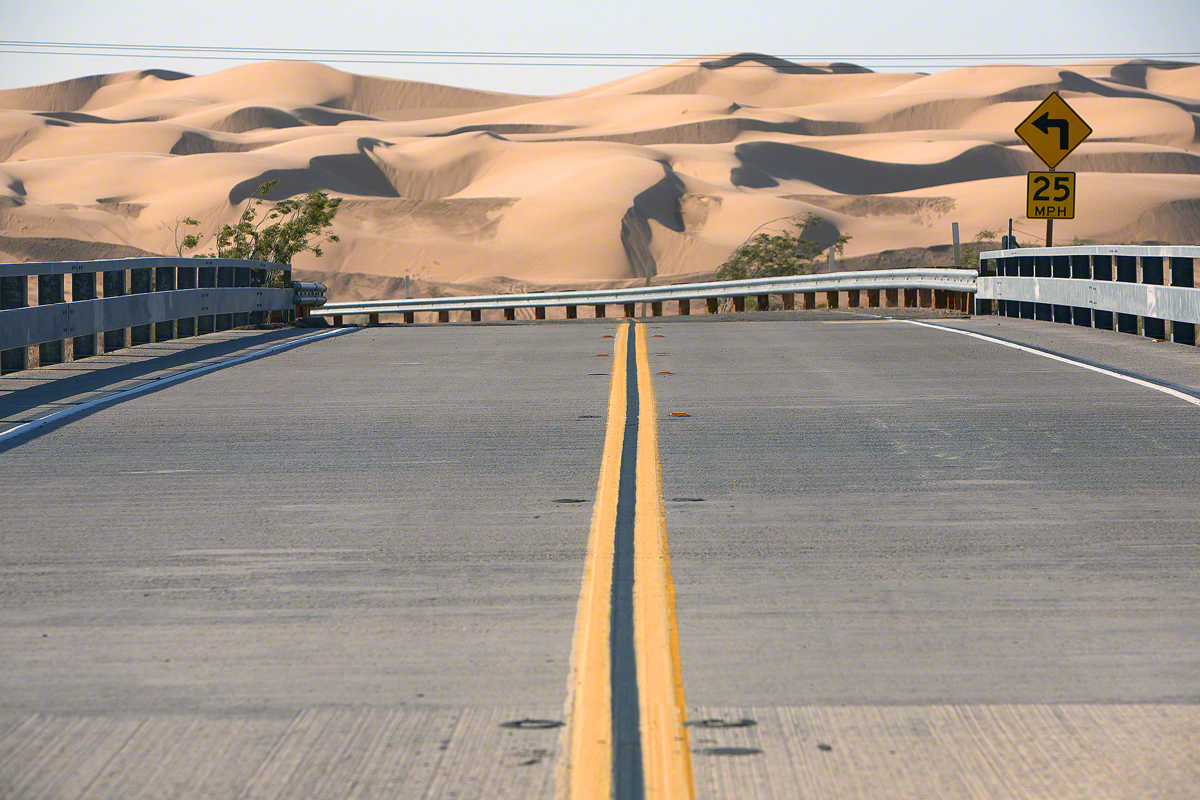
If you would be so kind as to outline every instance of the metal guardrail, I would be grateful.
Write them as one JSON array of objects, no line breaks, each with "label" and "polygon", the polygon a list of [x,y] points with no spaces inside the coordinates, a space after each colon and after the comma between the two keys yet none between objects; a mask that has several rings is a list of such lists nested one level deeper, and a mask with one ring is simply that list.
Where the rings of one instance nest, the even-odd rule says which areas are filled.
[{"label": "metal guardrail", "polygon": [[325,293],[328,287],[324,284],[313,282],[293,282],[293,306],[309,308],[322,306],[326,304]]},{"label": "metal guardrail", "polygon": [[1195,346],[1197,326],[1200,322],[1200,293],[1194,262],[1200,258],[1200,246],[1085,246],[992,251],[981,253],[975,312],[1059,322],[1136,334]]},{"label": "metal guardrail", "polygon": [[380,314],[404,314],[408,323],[416,312],[436,312],[446,321],[450,311],[470,311],[475,321],[482,310],[503,309],[509,319],[516,308],[545,309],[549,307],[566,307],[568,318],[574,318],[578,306],[594,306],[601,317],[605,305],[624,305],[629,317],[635,304],[650,303],[654,315],[661,315],[661,304],[666,301],[680,301],[680,314],[690,314],[690,300],[708,300],[710,313],[715,310],[718,298],[731,298],[736,302],[747,297],[783,296],[783,308],[792,308],[797,294],[804,296],[804,308],[814,308],[816,292],[825,292],[831,296],[831,308],[840,306],[836,295],[847,292],[850,307],[858,307],[859,292],[868,292],[868,305],[880,306],[879,291],[887,292],[885,300],[889,306],[899,306],[898,290],[906,290],[905,304],[915,306],[919,304],[966,309],[966,296],[975,291],[975,272],[971,270],[918,268],[762,278],[734,281],[591,290],[457,297],[442,297],[329,303],[312,314],[338,319],[346,315],[366,314],[375,319]]},{"label": "metal guardrail", "polygon": [[227,259],[203,259],[157,257],[76,262],[36,262],[0,265],[0,370],[5,373],[40,365],[67,361],[137,344],[196,335],[274,319],[294,319],[297,293],[290,284],[290,265]]}]

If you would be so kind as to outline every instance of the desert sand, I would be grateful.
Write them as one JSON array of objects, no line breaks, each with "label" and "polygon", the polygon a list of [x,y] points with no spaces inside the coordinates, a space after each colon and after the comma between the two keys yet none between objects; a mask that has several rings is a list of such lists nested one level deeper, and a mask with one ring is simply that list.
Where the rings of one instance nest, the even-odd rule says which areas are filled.
[{"label": "desert sand", "polygon": [[1057,168],[1078,172],[1077,219],[1056,223],[1055,242],[1196,244],[1200,238],[1200,64],[1103,61],[1065,66],[986,66],[923,74],[876,73],[848,64],[795,64],[755,53],[685,61],[563,96],[520,96],[358,75],[311,63],[277,62],[246,65],[199,77],[154,70],[87,77],[49,85],[0,91],[0,261],[73,260],[174,253],[172,226],[184,215],[198,217],[208,232],[237,217],[256,186],[277,177],[276,200],[319,188],[346,198],[324,258],[300,257],[294,266],[329,283],[335,298],[393,296],[404,274],[455,292],[529,286],[575,286],[689,279],[708,275],[757,228],[780,230],[779,218],[815,212],[825,219],[815,237],[849,236],[844,269],[948,264],[952,222],[959,223],[965,240],[1014,218],[1023,245],[1038,245],[1045,224],[1024,219],[1025,173],[1043,166],[1012,131],[1050,91],[1057,90],[1096,132]]}]

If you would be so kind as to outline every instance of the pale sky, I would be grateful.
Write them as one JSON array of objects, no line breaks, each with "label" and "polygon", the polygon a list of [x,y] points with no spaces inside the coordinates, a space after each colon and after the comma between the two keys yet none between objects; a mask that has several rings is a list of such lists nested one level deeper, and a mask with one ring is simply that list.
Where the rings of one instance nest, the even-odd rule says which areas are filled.
[{"label": "pale sky", "polygon": [[[246,62],[297,56],[258,53],[242,60],[206,60],[159,50],[130,55],[101,52],[91,55],[34,54],[47,48],[13,42],[84,43],[203,48],[240,47],[287,49],[484,52],[494,53],[645,54],[701,55],[746,50],[813,60],[851,60],[872,68],[924,72],[981,62],[943,57],[966,54],[1006,63],[1064,63],[1083,60],[1072,54],[1189,53],[1187,60],[1200,60],[1200,5],[1194,0],[1015,0],[986,4],[960,0],[923,0],[911,3],[864,0],[828,0],[819,4],[762,0],[693,0],[689,3],[621,0],[581,6],[564,2],[476,0],[446,3],[369,0],[292,0],[280,3],[219,0],[186,3],[175,0],[0,0],[0,90],[93,74],[155,68],[202,74]],[[664,58],[566,58],[554,66],[508,66],[427,63],[464,60],[462,56],[349,55],[312,58],[346,71],[516,93],[549,94],[585,88],[667,62]],[[337,58],[352,60],[419,61],[423,63],[338,63]]]}]

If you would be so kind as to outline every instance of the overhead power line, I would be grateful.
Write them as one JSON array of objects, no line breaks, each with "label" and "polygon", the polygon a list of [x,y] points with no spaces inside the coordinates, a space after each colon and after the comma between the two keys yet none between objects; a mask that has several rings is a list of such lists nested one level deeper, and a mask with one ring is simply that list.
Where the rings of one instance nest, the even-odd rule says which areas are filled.
[{"label": "overhead power line", "polygon": [[[150,55],[168,59],[236,61],[286,60],[320,61],[329,63],[426,65],[499,66],[655,67],[669,66],[666,62],[686,60],[719,60],[726,57],[703,53],[652,53],[407,50],[170,45],[139,43],[59,42],[19,40],[2,40],[0,44],[0,54],[93,57],[129,57]],[[985,53],[913,53],[900,55],[881,53],[810,53],[772,54],[768,58],[804,62],[852,62],[865,65],[872,64],[892,69],[954,68],[985,65],[989,62],[1017,59],[1032,62],[1059,62],[1072,59],[1097,60],[1124,59],[1200,59],[1198,52]],[[773,68],[769,65],[748,61],[741,66]]]}]

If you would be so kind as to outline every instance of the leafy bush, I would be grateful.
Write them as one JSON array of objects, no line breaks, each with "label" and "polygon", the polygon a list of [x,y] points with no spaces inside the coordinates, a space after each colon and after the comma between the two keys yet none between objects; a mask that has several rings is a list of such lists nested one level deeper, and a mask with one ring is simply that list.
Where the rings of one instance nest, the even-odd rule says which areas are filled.
[{"label": "leafy bush", "polygon": [[[798,229],[796,233],[758,233],[737,248],[717,270],[716,281],[728,281],[753,278],[808,274],[816,272],[816,261],[829,249],[806,237],[807,233],[818,228],[823,218],[810,213],[800,219],[796,217],[787,218],[787,224]],[[851,237],[838,234],[832,247],[840,254]]]},{"label": "leafy bush", "polygon": [[984,251],[998,249],[999,232],[985,228],[977,233],[973,242],[965,245],[962,250],[961,257],[961,269],[979,270],[979,254]]},{"label": "leafy bush", "polygon": [[[260,220],[259,213],[267,195],[279,180],[271,180],[261,185],[235,225],[225,224],[215,235],[215,252],[193,255],[197,258],[227,258],[263,261],[289,265],[297,254],[308,252],[319,258],[323,256],[322,244],[341,241],[338,236],[328,233],[343,199],[330,197],[322,190],[313,190],[301,199],[293,198],[276,202]],[[175,243],[179,255],[199,247],[207,237],[198,233],[188,234],[180,239],[178,235],[179,226],[198,227],[201,223],[191,216],[176,220]]]}]

